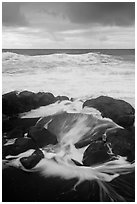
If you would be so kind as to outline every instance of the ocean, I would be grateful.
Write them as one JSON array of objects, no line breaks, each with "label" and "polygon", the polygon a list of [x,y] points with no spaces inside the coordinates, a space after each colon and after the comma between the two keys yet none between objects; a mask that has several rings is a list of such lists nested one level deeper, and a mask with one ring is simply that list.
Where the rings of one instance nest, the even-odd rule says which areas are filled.
[{"label": "ocean", "polygon": [[[101,202],[132,202],[135,200],[134,191],[135,187],[134,182],[134,127],[133,123],[129,128],[127,121],[127,129],[108,118],[104,118],[99,110],[89,107],[83,107],[84,100],[103,95],[125,100],[135,107],[135,50],[46,50],[15,50],[11,50],[3,50],[2,55],[2,90],[3,94],[15,90],[19,91],[28,90],[36,93],[41,91],[50,92],[56,96],[61,95],[65,95],[74,100],[66,100],[41,107],[19,114],[19,118],[16,117],[3,119],[3,126],[8,131],[3,130],[3,201],[46,202],[76,201]],[[4,107],[10,107],[10,101],[3,100]],[[122,115],[124,126],[127,120],[127,115]],[[122,111],[116,109],[116,118]],[[33,145],[33,141],[38,149],[36,150]],[[12,101],[11,109],[15,106]],[[32,144],[29,145],[28,141],[32,140]],[[107,112],[111,112],[110,107]],[[132,111],[130,115],[132,121]],[[14,103],[20,105],[22,103]],[[115,110],[112,110],[113,114]]]},{"label": "ocean", "polygon": [[35,92],[43,91],[53,93],[55,96],[60,95],[65,95],[77,99],[82,99],[84,100],[102,95],[109,96],[127,101],[133,106],[135,106],[135,49],[2,49],[2,94],[15,90],[20,91],[27,90]]}]

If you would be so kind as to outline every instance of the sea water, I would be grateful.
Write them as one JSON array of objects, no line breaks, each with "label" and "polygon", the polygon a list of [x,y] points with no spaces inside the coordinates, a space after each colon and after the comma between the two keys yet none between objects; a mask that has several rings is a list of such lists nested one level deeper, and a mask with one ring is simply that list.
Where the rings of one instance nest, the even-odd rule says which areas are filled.
[{"label": "sea water", "polygon": [[37,49],[29,50],[16,50],[3,50],[2,55],[2,90],[3,94],[15,90],[20,91],[27,90],[35,92],[43,91],[53,93],[55,96],[60,95],[65,95],[77,99],[87,99],[92,97],[96,97],[102,95],[110,96],[115,98],[122,99],[128,102],[134,106],[135,102],[135,55],[134,50],[81,50],[77,49],[71,50],[46,50],[35,50]]},{"label": "sea water", "polygon": [[[66,181],[75,178],[79,181],[75,184],[74,189],[76,192],[76,187],[81,183],[88,180],[90,183],[93,179],[97,181],[100,189],[100,200],[103,201],[126,201],[126,196],[128,193],[131,198],[134,190],[134,185],[129,185],[126,180],[120,178],[120,175],[132,173],[134,170],[134,162],[132,163],[126,161],[126,157],[117,156],[114,160],[93,166],[76,166],[71,159],[75,160],[80,163],[82,162],[83,155],[85,148],[76,149],[74,144],[84,138],[86,134],[95,137],[97,132],[101,131],[103,127],[105,134],[109,130],[110,126],[117,128],[117,124],[110,120],[111,119],[102,118],[99,111],[92,109],[93,108],[82,109],[83,101],[78,99],[85,99],[102,95],[112,96],[116,98],[125,100],[134,106],[135,76],[135,71],[134,50],[3,50],[3,73],[2,77],[3,81],[3,94],[15,90],[21,91],[26,90],[37,92],[39,91],[50,92],[55,95],[65,95],[77,99],[73,101],[62,101],[61,103],[57,102],[48,106],[44,106],[26,113],[23,113],[22,117],[44,117],[38,121],[36,125],[38,127],[42,126],[50,130],[51,132],[55,130],[56,135],[60,137],[59,146],[48,146],[41,149],[45,157],[32,169],[28,170],[24,168],[20,161],[20,158],[28,156],[32,154],[32,149],[15,156],[8,155],[4,161],[5,164],[19,168],[25,171],[37,171],[44,177],[57,177],[65,179]],[[122,196],[117,192],[117,188],[124,189],[125,194]],[[115,189],[111,183],[112,180],[116,180],[117,184]],[[88,194],[92,194],[91,190],[90,188]]]}]

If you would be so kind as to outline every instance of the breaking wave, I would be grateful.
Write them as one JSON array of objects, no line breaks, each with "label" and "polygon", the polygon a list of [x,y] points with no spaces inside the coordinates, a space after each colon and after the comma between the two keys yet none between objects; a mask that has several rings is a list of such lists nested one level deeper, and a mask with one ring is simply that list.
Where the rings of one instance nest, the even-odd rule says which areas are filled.
[{"label": "breaking wave", "polygon": [[42,91],[47,92],[51,92],[55,95],[66,95],[70,97],[78,98],[82,98],[86,99],[92,96],[95,97],[102,95],[106,95],[125,100],[134,105],[134,84],[135,80],[134,77],[135,72],[134,68],[135,64],[134,61],[122,60],[122,58],[111,55],[104,54],[98,53],[90,53],[73,55],[69,54],[59,54],[41,55],[31,56],[18,54],[10,52],[3,52],[2,54],[3,84],[3,93],[9,92],[15,90],[21,91],[26,89],[35,92]]}]

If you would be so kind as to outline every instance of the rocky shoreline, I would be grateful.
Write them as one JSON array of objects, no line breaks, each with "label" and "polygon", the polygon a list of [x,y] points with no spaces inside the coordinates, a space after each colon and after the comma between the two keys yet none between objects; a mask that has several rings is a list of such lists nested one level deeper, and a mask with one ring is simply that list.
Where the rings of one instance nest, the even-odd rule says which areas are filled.
[{"label": "rocky shoreline", "polygon": [[[15,91],[2,95],[2,116],[3,154],[3,160],[9,155],[13,155],[15,156],[30,149],[35,149],[31,156],[22,158],[20,162],[27,169],[33,168],[44,156],[40,148],[44,147],[51,144],[55,146],[58,142],[56,135],[50,129],[35,125],[39,118],[20,118],[19,115],[25,112],[60,101],[67,100],[72,100],[65,96],[59,96],[55,97],[52,93],[45,93],[43,92],[35,93],[28,91],[19,92]],[[36,202],[45,201],[99,201],[96,189],[99,189],[94,183],[94,195],[87,199],[86,192],[82,198],[80,189],[78,194],[75,192],[70,192],[62,197],[58,197],[58,193],[55,192],[61,184],[63,186],[72,186],[73,180],[66,183],[57,179],[46,179],[47,185],[37,173],[30,174],[22,172],[21,170],[11,167],[3,169],[3,201],[38,201]],[[128,103],[122,100],[115,99],[107,96],[101,96],[97,98],[91,98],[83,103],[83,107],[91,107],[100,111],[102,117],[109,118],[122,127],[122,129],[119,128],[114,131],[107,132],[107,144],[110,144],[114,154],[126,157],[128,161],[133,162],[135,159],[135,129],[134,125],[135,115],[135,109]],[[105,142],[101,139],[103,133],[99,132],[100,135],[94,141],[82,140],[74,145],[76,148],[80,148],[84,146],[89,145],[83,156],[83,165],[88,166],[95,165],[107,161],[111,159],[108,153],[109,149]],[[134,191],[134,173],[130,173],[124,178],[126,182],[131,182],[132,188],[129,190]],[[132,192],[129,196],[125,195],[127,201],[134,201],[134,193]],[[48,186],[53,186],[54,181],[56,184],[54,190],[50,191]],[[6,144],[10,141],[16,139],[12,144]],[[84,189],[84,184],[78,188]],[[25,197],[28,190],[29,192],[28,197]],[[71,200],[69,196],[74,193]],[[111,184],[118,182],[114,180]],[[119,179],[123,178],[123,175],[118,178]],[[121,193],[122,189],[117,189]],[[34,179],[35,186],[33,186],[33,181]],[[43,190],[44,187],[46,194],[46,196]],[[68,113],[67,117],[70,117]],[[60,121],[60,118],[56,119]],[[76,165],[80,165],[78,162]]]}]

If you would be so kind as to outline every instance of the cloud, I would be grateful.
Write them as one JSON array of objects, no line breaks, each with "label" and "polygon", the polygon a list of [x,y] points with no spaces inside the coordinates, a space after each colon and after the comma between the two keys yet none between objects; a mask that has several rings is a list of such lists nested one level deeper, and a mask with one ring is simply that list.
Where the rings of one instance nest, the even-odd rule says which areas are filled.
[{"label": "cloud", "polygon": [[[53,20],[59,19],[57,20],[63,21],[61,20],[67,21],[67,20],[73,24],[79,24],[83,25],[90,24],[116,25],[123,26],[128,26],[134,24],[135,18],[135,3],[133,2],[5,2],[1,5],[3,5],[3,21],[4,25],[20,26],[25,25],[30,21],[30,25],[33,20],[33,19],[40,23],[41,19],[42,18],[40,17],[45,15],[45,22],[47,22],[47,16],[53,18]],[[37,16],[37,20],[36,18],[35,16]]]},{"label": "cloud", "polygon": [[134,24],[135,16],[135,4],[131,2],[72,2],[5,2],[3,4],[3,43],[3,47],[6,48],[49,48],[134,48],[134,38],[135,28]]},{"label": "cloud", "polygon": [[69,18],[72,22],[84,24],[85,23],[95,23],[109,25],[117,25],[121,26],[130,25],[134,23],[135,15],[135,3],[131,2],[95,2],[85,2],[87,3],[82,2],[76,3],[78,2],[73,2],[69,3],[68,1],[67,6],[67,14]]},{"label": "cloud", "polygon": [[22,3],[14,2],[3,2],[2,5],[2,19],[3,25],[8,26],[24,26],[28,25],[28,23],[25,17],[21,11],[21,7]]},{"label": "cloud", "polygon": [[134,27],[119,27],[103,26],[99,26],[87,30],[87,29],[63,31],[52,32],[48,32],[45,30],[34,28],[30,28],[28,27],[24,28],[10,27],[6,27],[3,31],[3,48],[27,49],[46,49],[44,48],[51,49],[68,49],[79,49],[85,48],[90,49],[99,49],[103,48],[110,49],[127,49],[134,48],[135,44]]},{"label": "cloud", "polygon": [[39,13],[43,13],[47,14],[56,18],[57,17],[64,18],[65,20],[67,19],[71,22],[77,24],[95,24],[114,25],[125,26],[134,24],[135,18],[135,3],[133,2],[52,2],[40,3],[36,2],[38,3],[30,3],[29,6],[29,10],[33,9],[39,11]]}]

